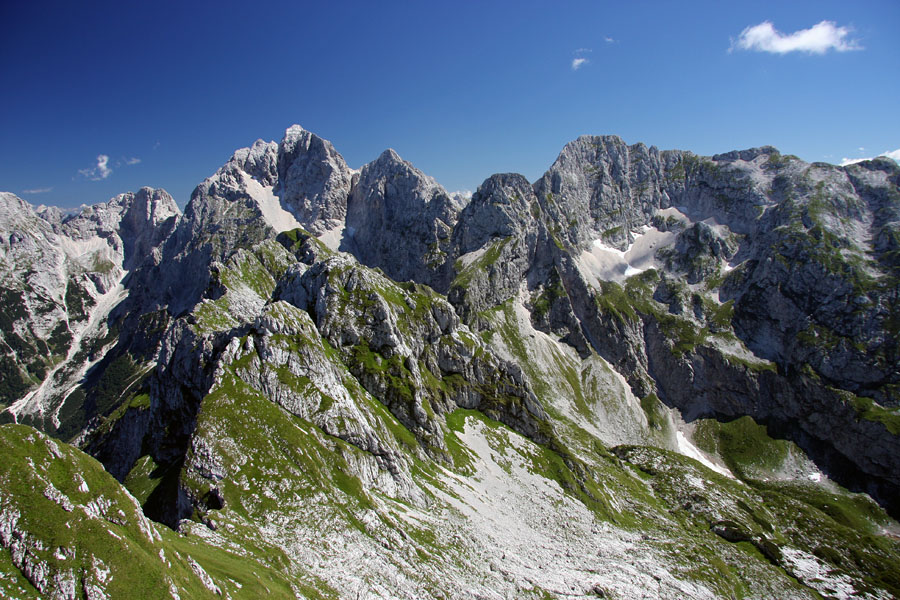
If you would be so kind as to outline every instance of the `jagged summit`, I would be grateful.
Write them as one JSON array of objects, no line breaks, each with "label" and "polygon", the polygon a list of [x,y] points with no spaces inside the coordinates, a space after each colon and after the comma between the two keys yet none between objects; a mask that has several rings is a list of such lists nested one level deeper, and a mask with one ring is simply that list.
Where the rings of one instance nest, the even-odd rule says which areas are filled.
[{"label": "jagged summit", "polygon": [[760,147],[741,150],[736,150],[725,153],[714,155],[711,159],[718,162],[733,161],[739,160],[749,162],[754,160],[761,156],[777,156],[781,154],[778,149],[772,146],[767,145]]},{"label": "jagged summit", "polygon": [[407,163],[399,155],[395,150],[391,148],[387,148],[382,152],[376,160],[375,163],[389,164],[394,163]]}]

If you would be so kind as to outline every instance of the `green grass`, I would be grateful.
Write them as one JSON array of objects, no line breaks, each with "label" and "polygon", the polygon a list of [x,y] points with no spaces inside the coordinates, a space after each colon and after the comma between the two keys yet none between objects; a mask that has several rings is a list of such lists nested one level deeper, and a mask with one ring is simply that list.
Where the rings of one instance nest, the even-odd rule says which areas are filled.
[{"label": "green grass", "polygon": [[668,421],[664,406],[655,394],[652,393],[641,399],[640,404],[647,418],[649,426],[653,429],[660,431],[666,431],[668,428]]},{"label": "green grass", "polygon": [[7,405],[17,400],[26,394],[31,387],[32,382],[24,376],[13,358],[5,355],[0,357],[0,403]]},{"label": "green grass", "polygon": [[143,507],[152,493],[159,485],[165,473],[159,467],[148,454],[137,460],[135,464],[127,475],[123,484],[128,490],[139,502]]},{"label": "green grass", "polygon": [[880,405],[870,398],[857,396],[853,396],[851,402],[854,408],[857,412],[858,418],[880,423],[893,435],[900,435],[900,408],[896,407],[892,408],[887,408]]},{"label": "green grass", "polygon": [[559,274],[556,268],[554,267],[548,279],[546,284],[539,295],[534,300],[532,304],[532,309],[536,317],[540,319],[548,313],[555,302],[560,299],[567,297],[566,291],[562,284]]},{"label": "green grass", "polygon": [[[28,533],[26,539],[31,548],[31,560],[44,562],[52,572],[71,570],[80,578],[97,583],[92,574],[96,560],[110,569],[111,576],[103,587],[109,596],[154,599],[168,596],[170,578],[185,597],[200,598],[214,597],[191,572],[186,560],[170,550],[171,568],[162,563],[158,555],[164,544],[148,537],[148,532],[139,525],[142,518],[137,507],[119,484],[92,458],[59,442],[53,443],[30,428],[17,425],[0,425],[0,452],[5,458],[0,467],[0,485],[7,498],[6,510],[15,506],[20,515],[16,527]],[[97,518],[87,517],[80,507],[103,496],[110,503]],[[71,501],[72,510],[51,498],[57,493]],[[56,552],[60,549],[78,549],[71,557],[61,557]],[[52,494],[46,491],[52,487],[57,491]]]},{"label": "green grass", "polygon": [[477,411],[462,409],[457,409],[446,415],[447,430],[444,436],[444,440],[456,471],[467,475],[471,475],[475,474],[473,463],[474,454],[462,443],[456,433],[464,433],[466,419],[470,417],[477,418]]},{"label": "green grass", "polygon": [[606,281],[600,281],[601,289],[594,297],[595,303],[602,314],[608,314],[623,322],[634,322],[638,320],[638,315],[634,308],[631,300],[623,287],[617,283]]},{"label": "green grass", "polygon": [[782,467],[792,451],[800,452],[792,442],[774,439],[769,435],[765,426],[757,424],[751,417],[745,416],[728,422],[720,422],[713,419],[698,420],[693,436],[694,442],[704,451],[721,456],[725,463],[734,473],[744,476],[757,476],[761,473],[776,473]]},{"label": "green grass", "polygon": [[457,273],[450,287],[468,287],[471,283],[472,279],[480,274],[486,273],[498,260],[504,247],[513,239],[512,236],[500,239],[494,240],[480,257],[467,266],[463,267],[460,261],[454,266]]}]

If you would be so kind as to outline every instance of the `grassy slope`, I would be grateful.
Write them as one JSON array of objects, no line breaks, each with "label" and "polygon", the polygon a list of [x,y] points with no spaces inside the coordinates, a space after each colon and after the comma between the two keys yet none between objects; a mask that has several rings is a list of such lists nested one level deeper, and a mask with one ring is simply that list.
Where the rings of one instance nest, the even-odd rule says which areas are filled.
[{"label": "grassy slope", "polygon": [[[275,597],[293,597],[289,586],[280,574],[244,557],[190,540],[147,521],[133,498],[92,458],[71,446],[53,441],[27,426],[3,425],[0,429],[0,452],[5,458],[0,467],[0,511],[5,519],[15,521],[16,538],[25,540],[28,547],[24,560],[13,561],[9,543],[0,552],[0,583],[5,598],[28,598],[34,594],[34,584],[42,585],[41,593],[47,594],[52,588],[51,580],[71,578],[76,589],[95,585],[111,597],[147,598],[152,599],[170,597],[172,589],[183,597],[196,598],[216,597],[195,574],[196,564],[208,573],[216,584],[234,598],[256,598],[266,589]],[[49,575],[43,585],[34,574],[42,570]],[[22,571],[28,573],[32,583],[27,583]]]}]

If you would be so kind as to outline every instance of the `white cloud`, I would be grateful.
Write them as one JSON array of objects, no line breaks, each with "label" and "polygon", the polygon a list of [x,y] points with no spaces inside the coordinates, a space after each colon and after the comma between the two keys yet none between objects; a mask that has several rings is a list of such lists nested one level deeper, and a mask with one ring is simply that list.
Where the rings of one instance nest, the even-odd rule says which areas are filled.
[{"label": "white cloud", "polygon": [[578,57],[572,60],[571,67],[572,70],[577,70],[581,68],[581,67],[589,62],[588,59],[582,57]]},{"label": "white cloud", "polygon": [[578,55],[586,53],[591,53],[593,50],[590,48],[579,48],[574,51],[574,54]]},{"label": "white cloud", "polygon": [[810,28],[796,31],[790,34],[785,34],[775,29],[771,22],[765,21],[757,25],[745,28],[736,41],[732,41],[730,51],[737,49],[783,54],[796,51],[822,55],[831,49],[841,52],[863,49],[856,40],[849,38],[852,30],[848,27],[838,26],[833,21],[822,21]]},{"label": "white cloud", "polygon": [[79,170],[79,173],[86,178],[93,181],[103,180],[109,177],[113,173],[112,169],[108,166],[109,158],[107,155],[101,154],[97,156],[97,163],[95,167],[86,169]]},{"label": "white cloud", "polygon": [[[847,166],[868,160],[872,160],[873,157],[866,157],[862,158],[843,158],[839,166]],[[900,149],[892,151],[887,151],[877,156],[879,157],[886,157],[900,163]]]},{"label": "white cloud", "polygon": [[124,160],[125,164],[130,166],[133,165],[139,164],[141,161],[141,159],[136,157],[131,157],[133,158],[127,158]]},{"label": "white cloud", "polygon": [[48,187],[46,188],[42,188],[28,189],[22,190],[22,194],[41,194],[49,192],[53,190],[53,187]]},{"label": "white cloud", "polygon": [[615,43],[617,41],[613,38],[608,36],[605,36],[604,39],[605,42],[609,44]]}]

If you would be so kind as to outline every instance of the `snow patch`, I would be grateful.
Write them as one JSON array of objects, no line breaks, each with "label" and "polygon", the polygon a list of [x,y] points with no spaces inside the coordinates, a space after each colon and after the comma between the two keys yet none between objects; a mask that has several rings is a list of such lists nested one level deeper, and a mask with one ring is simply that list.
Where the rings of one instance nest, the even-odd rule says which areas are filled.
[{"label": "snow patch", "polygon": [[344,236],[346,227],[343,223],[336,227],[326,231],[317,237],[326,246],[331,250],[337,252]]},{"label": "snow patch", "polygon": [[696,460],[705,466],[722,475],[734,479],[734,475],[727,469],[715,464],[706,457],[681,431],[677,431],[676,436],[678,448],[678,452],[685,456]]},{"label": "snow patch", "polygon": [[609,281],[622,282],[627,278],[649,269],[659,267],[654,255],[658,250],[674,243],[676,234],[672,232],[663,232],[651,226],[646,226],[641,228],[631,245],[624,251],[607,245],[600,239],[593,241],[590,250],[583,251],[578,260],[578,264],[583,274],[591,281],[598,285],[600,281]]},{"label": "snow patch", "polygon": [[[85,340],[91,337],[101,338],[106,329],[106,319],[111,311],[128,295],[121,282],[128,273],[124,272],[122,278],[117,286],[105,294],[97,298],[97,303],[90,311],[87,324],[83,328],[74,330],[74,338],[66,358],[62,361],[45,377],[40,386],[9,407],[9,411],[17,418],[23,414],[43,414],[48,401],[53,393],[73,386],[75,382],[80,381],[89,368],[102,359],[102,353],[98,353],[98,359],[81,366],[74,375],[57,378],[57,374],[69,371],[75,358],[81,351]],[[54,426],[59,427],[57,414],[64,402],[60,402],[51,416]]]},{"label": "snow patch", "polygon": [[687,216],[687,207],[668,207],[670,208],[656,210],[656,214],[667,219],[670,217],[683,222],[692,223],[694,222]]},{"label": "snow patch", "polygon": [[280,200],[274,192],[274,186],[264,186],[255,179],[245,173],[241,172],[241,176],[247,193],[257,204],[266,222],[279,233],[302,227],[293,214],[283,208]]}]

